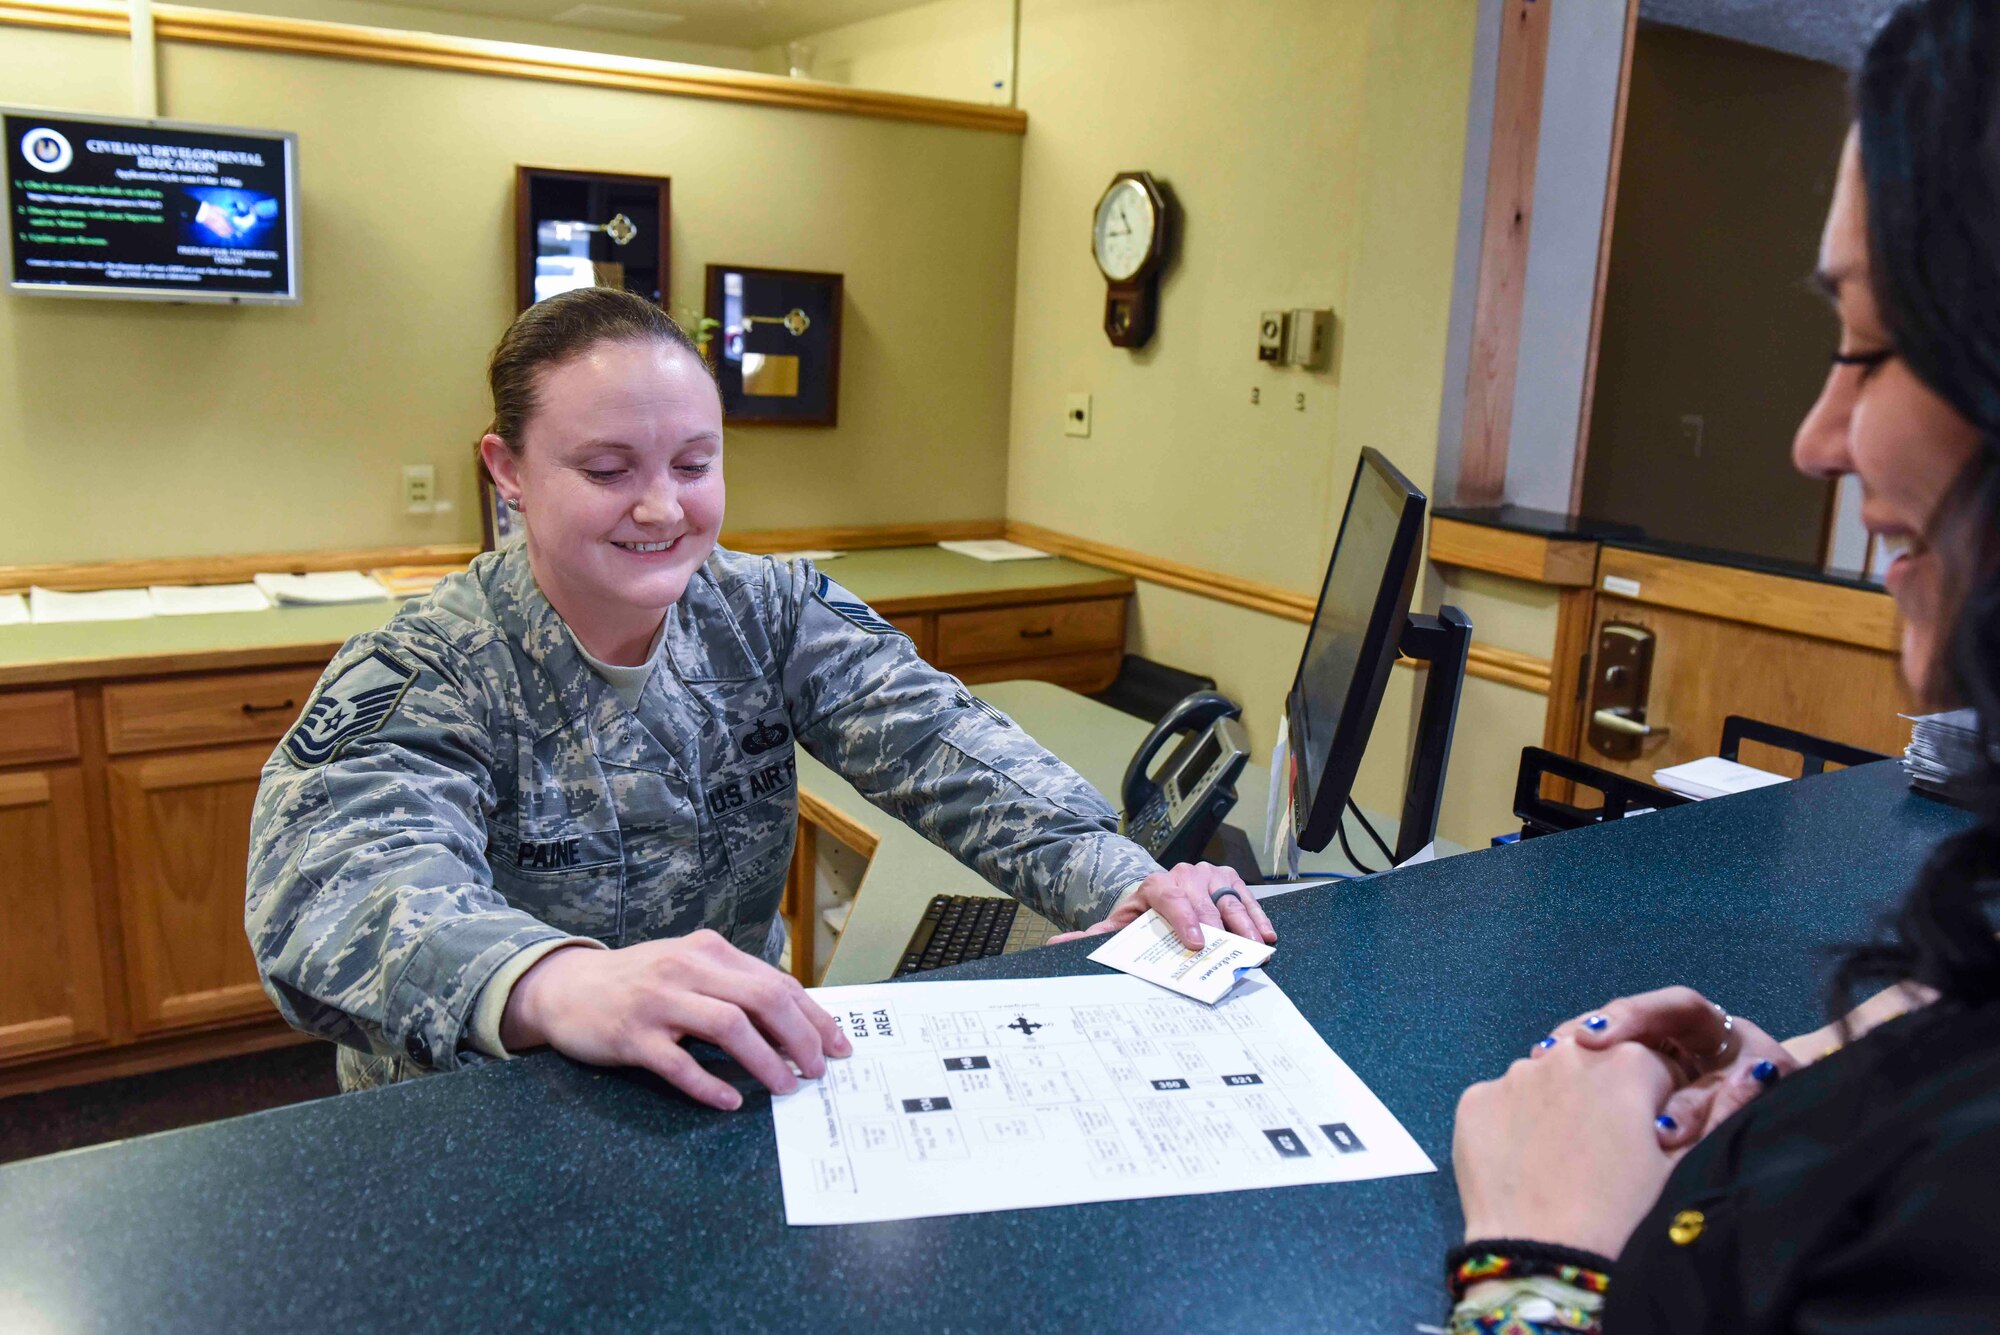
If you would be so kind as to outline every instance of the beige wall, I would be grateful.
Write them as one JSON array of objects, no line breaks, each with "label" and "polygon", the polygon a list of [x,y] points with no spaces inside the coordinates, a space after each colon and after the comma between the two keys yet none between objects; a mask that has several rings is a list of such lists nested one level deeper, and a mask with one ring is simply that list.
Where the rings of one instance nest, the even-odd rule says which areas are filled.
[{"label": "beige wall", "polygon": [[[1791,437],[1823,381],[1836,330],[1823,302],[1802,279],[1812,268],[1848,114],[1847,75],[1833,67],[1685,30],[1647,25],[1640,29],[1635,58],[1583,497],[1586,512],[1640,525],[1661,538],[1817,564],[1820,559],[1829,488],[1797,475],[1788,460]],[[1683,434],[1682,418],[1692,414],[1705,422],[1699,452]]]},{"label": "beige wall", "polygon": [[[1003,512],[1020,138],[1006,134],[169,43],[160,60],[164,116],[299,132],[304,304],[292,309],[230,309],[0,295],[0,564],[476,540],[470,446],[485,421],[484,357],[512,314],[512,176],[517,161],[673,176],[673,304],[697,305],[706,261],[843,271],[847,278],[840,427],[832,430],[747,428],[730,433],[730,522],[738,528],[998,517]],[[0,85],[14,102],[117,113],[127,110],[128,46],[119,39],[0,27]],[[431,461],[455,512],[435,518],[404,516],[398,494],[401,465]]]},{"label": "beige wall", "polygon": [[[1009,517],[1300,591],[1317,592],[1360,449],[1373,444],[1428,488],[1436,449],[1475,13],[1475,0],[1268,0],[1253,24],[1235,9],[1194,0],[1023,0],[1019,99],[1032,124],[1023,159],[1008,509]],[[1213,677],[1244,704],[1256,746],[1268,749],[1306,628],[1166,588],[1140,586],[1133,650]],[[1162,289],[1158,332],[1144,351],[1111,348],[1100,329],[1104,288],[1087,246],[1092,207],[1116,171],[1147,168],[1173,187],[1186,226]],[[1544,700],[1535,694],[1477,681],[1466,688],[1442,826],[1447,837],[1471,844],[1505,828],[1518,747],[1540,740]],[[1320,374],[1270,368],[1255,359],[1256,316],[1267,307],[1333,306],[1340,325],[1333,368]],[[1419,673],[1396,672],[1359,783],[1360,800],[1377,811],[1398,812]],[[1489,621],[1506,626],[1500,643],[1545,655],[1553,641],[1552,600],[1495,585],[1460,596],[1484,640]],[[1087,440],[1062,434],[1064,395],[1093,394],[1093,435]],[[1424,585],[1431,606],[1445,589],[1436,575]]]},{"label": "beige wall", "polygon": [[[813,78],[855,87],[922,96],[1004,105],[1010,102],[1008,82],[1013,32],[1013,0],[933,0],[922,5],[800,38],[815,48]],[[768,69],[783,71],[786,60],[785,47],[770,47],[756,54]]]}]

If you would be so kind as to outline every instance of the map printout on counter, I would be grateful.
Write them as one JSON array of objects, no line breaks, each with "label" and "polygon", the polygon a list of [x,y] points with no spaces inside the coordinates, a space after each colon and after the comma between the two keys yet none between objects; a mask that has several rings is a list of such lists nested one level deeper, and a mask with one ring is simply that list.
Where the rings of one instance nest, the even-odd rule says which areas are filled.
[{"label": "map printout on counter", "polygon": [[1390,1112],[1317,1034],[1273,981],[1253,970],[1219,1003],[1208,1007],[1127,975],[881,984],[816,989],[812,997],[842,1024],[855,1053],[772,1104],[787,1220],[793,1226],[857,1223],[1081,1203],[1351,1181],[1435,1171],[1433,1164]]}]

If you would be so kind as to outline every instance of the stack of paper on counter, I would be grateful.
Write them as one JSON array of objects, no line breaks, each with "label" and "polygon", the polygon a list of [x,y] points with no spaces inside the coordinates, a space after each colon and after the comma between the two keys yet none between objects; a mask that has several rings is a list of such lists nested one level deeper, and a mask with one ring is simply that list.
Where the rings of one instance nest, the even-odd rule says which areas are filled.
[{"label": "stack of paper on counter", "polygon": [[400,566],[377,568],[370,571],[370,576],[380,584],[391,597],[405,599],[428,594],[440,579],[463,570],[463,566],[440,565],[436,566]]},{"label": "stack of paper on counter", "polygon": [[1048,558],[1052,554],[1022,544],[1000,539],[986,540],[942,540],[936,545],[942,549],[985,562],[998,562]]},{"label": "stack of paper on counter", "polygon": [[30,589],[29,606],[32,620],[39,624],[141,619],[154,615],[151,600],[146,589],[124,589],[87,592],[64,592],[36,586]]},{"label": "stack of paper on counter", "polygon": [[1979,723],[1976,711],[1968,708],[1921,716],[1905,716],[1913,725],[1912,738],[1901,762],[1913,786],[1935,793],[1947,794],[1979,770]]},{"label": "stack of paper on counter", "polygon": [[256,611],[269,610],[271,602],[254,584],[226,584],[203,586],[150,586],[148,594],[153,614],[164,616]]},{"label": "stack of paper on counter", "polygon": [[1654,771],[1653,779],[1657,784],[1674,793],[1696,800],[1706,800],[1787,782],[1787,777],[1714,756],[1710,756]]},{"label": "stack of paper on counter", "polygon": [[378,581],[357,570],[297,574],[260,573],[253,576],[253,583],[278,605],[331,605],[384,600],[391,596]]},{"label": "stack of paper on counter", "polygon": [[22,595],[17,594],[0,595],[0,626],[24,624],[31,620],[26,598]]}]

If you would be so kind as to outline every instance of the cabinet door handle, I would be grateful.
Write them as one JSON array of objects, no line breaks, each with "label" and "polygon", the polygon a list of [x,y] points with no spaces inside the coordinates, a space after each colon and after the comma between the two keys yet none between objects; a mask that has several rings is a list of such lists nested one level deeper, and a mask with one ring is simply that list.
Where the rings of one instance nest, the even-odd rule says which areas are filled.
[{"label": "cabinet door handle", "polygon": [[1018,632],[1021,638],[1035,639],[1052,637],[1054,633],[1054,627],[1048,627],[1037,630],[1031,630],[1023,629]]},{"label": "cabinet door handle", "polygon": [[280,703],[271,705],[256,705],[245,702],[241,707],[243,714],[247,716],[293,710],[296,706],[295,700],[289,698]]}]

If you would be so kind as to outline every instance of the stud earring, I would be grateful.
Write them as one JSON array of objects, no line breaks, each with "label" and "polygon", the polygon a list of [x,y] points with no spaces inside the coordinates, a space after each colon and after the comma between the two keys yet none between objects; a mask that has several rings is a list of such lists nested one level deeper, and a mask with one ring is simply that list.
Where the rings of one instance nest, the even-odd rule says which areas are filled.
[{"label": "stud earring", "polygon": [[518,498],[508,497],[505,502],[508,508],[518,513],[523,509],[521,502]]}]

